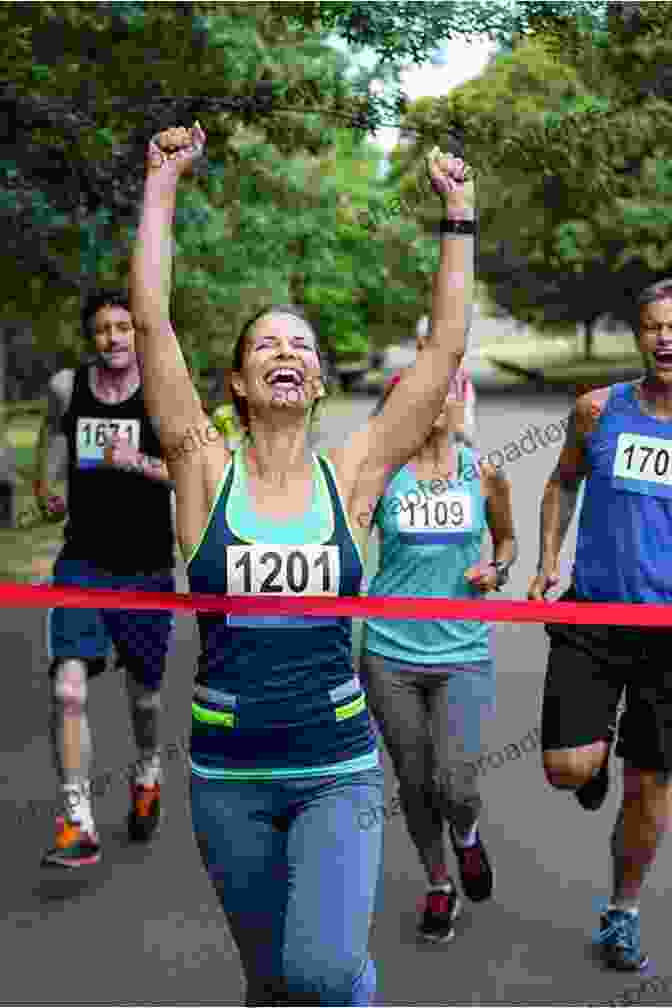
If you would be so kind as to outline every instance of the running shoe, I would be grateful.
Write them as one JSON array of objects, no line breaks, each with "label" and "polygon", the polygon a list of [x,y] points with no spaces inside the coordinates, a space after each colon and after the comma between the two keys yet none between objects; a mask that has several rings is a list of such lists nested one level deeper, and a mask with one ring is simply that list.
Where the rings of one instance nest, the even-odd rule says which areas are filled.
[{"label": "running shoe", "polygon": [[588,781],[575,791],[576,799],[585,810],[595,811],[601,809],[609,790],[609,763],[614,736],[613,732],[608,739],[608,745],[604,760],[598,772]]},{"label": "running shoe", "polygon": [[613,969],[624,971],[635,971],[643,969],[648,965],[649,959],[641,950],[640,923],[640,914],[614,909],[604,911],[600,920],[601,928],[596,938],[597,944],[601,945],[602,956],[607,966]]},{"label": "running shoe", "polygon": [[427,895],[423,917],[418,929],[421,937],[425,940],[437,943],[450,941],[455,937],[454,922],[458,917],[462,907],[456,888],[452,881],[445,885],[432,887]]},{"label": "running shoe", "polygon": [[101,856],[99,837],[95,830],[85,830],[79,822],[73,821],[66,816],[62,815],[56,818],[56,839],[55,846],[45,854],[42,860],[42,866],[56,866],[70,868],[78,868],[98,863]]},{"label": "running shoe", "polygon": [[481,831],[477,830],[475,844],[468,846],[461,846],[456,840],[452,826],[450,826],[450,838],[458,862],[461,882],[465,893],[472,902],[478,902],[491,898],[494,882],[493,872],[484,846],[480,836]]},{"label": "running shoe", "polygon": [[136,764],[135,776],[130,783],[131,806],[128,818],[128,833],[130,841],[136,843],[148,843],[151,839],[159,824],[161,815],[161,790],[160,767],[156,759],[148,766],[141,763]]}]

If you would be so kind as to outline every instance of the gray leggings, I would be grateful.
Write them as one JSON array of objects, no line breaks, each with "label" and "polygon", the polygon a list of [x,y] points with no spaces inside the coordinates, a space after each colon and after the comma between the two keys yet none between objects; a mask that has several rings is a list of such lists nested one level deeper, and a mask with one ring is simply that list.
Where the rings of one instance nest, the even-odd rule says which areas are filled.
[{"label": "gray leggings", "polygon": [[495,712],[495,676],[492,661],[439,666],[427,666],[403,664],[366,651],[362,655],[361,676],[371,711],[377,721],[399,783],[399,797],[409,833],[428,872],[446,864],[443,827],[446,820],[461,834],[467,834],[480,813],[482,804],[477,781],[477,761],[481,748],[482,729]]}]

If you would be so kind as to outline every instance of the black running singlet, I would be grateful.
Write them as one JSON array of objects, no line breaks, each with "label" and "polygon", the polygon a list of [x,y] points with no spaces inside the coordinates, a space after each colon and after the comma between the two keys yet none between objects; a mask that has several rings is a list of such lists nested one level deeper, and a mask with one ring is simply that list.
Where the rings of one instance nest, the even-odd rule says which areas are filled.
[{"label": "black running singlet", "polygon": [[150,573],[174,568],[174,541],[171,512],[171,494],[168,486],[138,473],[109,467],[104,461],[105,440],[115,433],[128,440],[142,453],[155,458],[161,457],[161,447],[146,411],[141,387],[126,401],[116,404],[106,404],[94,396],[89,385],[90,366],[83,366],[75,372],[71,404],[62,419],[61,429],[67,440],[68,454],[68,504],[69,518],[65,530],[66,553],[70,557],[86,560],[93,565],[116,574]]}]

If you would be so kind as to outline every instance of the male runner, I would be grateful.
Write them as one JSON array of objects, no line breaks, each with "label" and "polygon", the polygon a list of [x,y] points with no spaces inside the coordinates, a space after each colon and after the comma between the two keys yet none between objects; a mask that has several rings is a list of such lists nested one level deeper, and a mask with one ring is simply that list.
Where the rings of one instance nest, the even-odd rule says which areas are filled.
[{"label": "male runner", "polygon": [[[95,363],[54,374],[48,386],[48,412],[38,441],[36,499],[45,514],[65,509],[64,501],[49,495],[50,460],[64,438],[67,446],[67,490],[69,519],[65,529],[65,543],[54,567],[53,585],[138,590],[174,591],[174,541],[171,508],[171,486],[165,464],[160,460],[160,445],[144,407],[138,361],[134,349],[134,326],[126,295],[115,290],[89,295],[82,313],[82,327],[95,352]],[[174,616],[168,612],[56,609],[48,614],[48,639],[52,693],[52,746],[63,793],[63,815],[57,818],[56,845],[44,856],[44,863],[75,868],[100,860],[100,844],[93,820],[90,797],[91,744],[86,709],[88,679],[103,672],[111,642],[116,648],[119,667],[124,667],[138,758],[131,781],[131,807],[128,822],[130,840],[148,842],[159,820],[161,778],[158,739],[160,689]]]},{"label": "male runner", "polygon": [[[562,600],[637,603],[671,603],[672,594],[672,278],[645,289],[635,303],[631,322],[645,366],[644,379],[597,390],[578,397],[557,467],[546,485],[541,512],[541,547],[538,573],[532,582],[527,597],[540,600],[558,581],[558,557],[573,515],[581,482],[587,480],[579,525],[572,584]],[[640,948],[639,902],[642,885],[661,841],[672,820],[672,675],[669,629],[548,624],[551,643],[542,714],[542,743],[545,774],[552,787],[574,790],[583,808],[599,809],[608,791],[608,763],[619,699],[626,689],[626,709],[620,720],[617,754],[623,758],[624,796],[611,841],[613,888],[611,901],[602,916],[598,940],[607,965],[620,970],[641,970],[649,961]]]}]

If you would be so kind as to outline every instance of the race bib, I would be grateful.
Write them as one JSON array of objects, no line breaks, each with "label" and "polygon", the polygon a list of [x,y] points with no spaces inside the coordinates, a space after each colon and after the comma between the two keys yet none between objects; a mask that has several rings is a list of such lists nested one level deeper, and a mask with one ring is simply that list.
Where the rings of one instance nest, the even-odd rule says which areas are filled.
[{"label": "race bib", "polygon": [[80,417],[77,422],[76,438],[77,456],[77,466],[80,470],[100,467],[104,462],[104,454],[106,445],[115,434],[127,439],[130,445],[139,451],[140,445],[140,421],[136,419],[117,421]]},{"label": "race bib", "polygon": [[436,541],[444,541],[451,536],[462,533],[471,533],[473,529],[472,499],[469,494],[459,491],[446,491],[440,494],[431,494],[419,502],[408,495],[402,496],[397,514],[397,526],[401,538],[426,539]]},{"label": "race bib", "polygon": [[635,434],[621,433],[618,438],[612,474],[614,487],[632,492],[672,498],[672,440]]},{"label": "race bib", "polygon": [[[233,595],[317,595],[338,596],[340,591],[340,554],[336,545],[243,545],[226,547],[227,591]],[[334,618],[299,616],[248,616],[228,615],[227,620],[230,625],[250,627],[290,627],[334,624]]]}]

